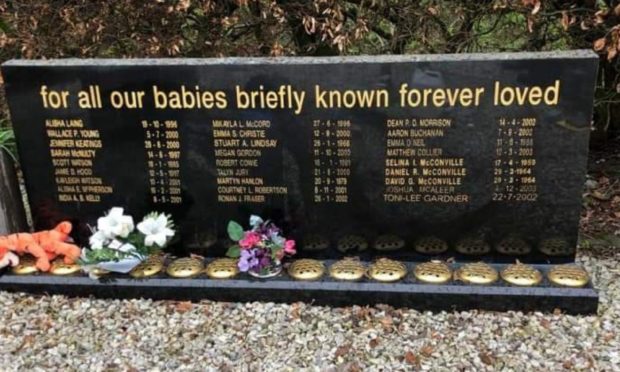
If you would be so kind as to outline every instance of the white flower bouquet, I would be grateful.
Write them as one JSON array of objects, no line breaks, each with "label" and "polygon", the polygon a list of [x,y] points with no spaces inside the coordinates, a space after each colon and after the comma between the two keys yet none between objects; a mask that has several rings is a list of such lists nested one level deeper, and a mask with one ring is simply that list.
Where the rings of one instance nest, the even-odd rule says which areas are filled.
[{"label": "white flower bouquet", "polygon": [[158,253],[166,247],[175,234],[174,224],[170,216],[162,213],[153,212],[145,216],[141,222],[134,226],[133,216],[124,214],[124,208],[114,207],[104,216],[99,218],[91,236],[89,240],[89,247],[82,250],[81,263],[84,270],[90,273],[94,272],[95,268],[107,271],[126,273],[130,271],[141,262],[151,255]]}]

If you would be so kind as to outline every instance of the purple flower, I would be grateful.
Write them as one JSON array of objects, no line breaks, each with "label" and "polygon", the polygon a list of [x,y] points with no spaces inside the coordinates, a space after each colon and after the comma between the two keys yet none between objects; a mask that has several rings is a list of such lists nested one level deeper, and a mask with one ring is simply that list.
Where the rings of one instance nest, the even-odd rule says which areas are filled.
[{"label": "purple flower", "polygon": [[270,225],[267,229],[267,235],[271,238],[272,238],[279,235],[281,232],[281,230],[277,227],[274,225]]},{"label": "purple flower", "polygon": [[241,272],[246,272],[250,270],[256,266],[260,262],[256,257],[256,249],[249,249],[247,250],[242,250],[240,253],[240,258],[238,262],[238,267]]},{"label": "purple flower", "polygon": [[270,256],[268,255],[264,255],[260,260],[260,269],[262,269],[270,266],[272,262],[272,260]]}]

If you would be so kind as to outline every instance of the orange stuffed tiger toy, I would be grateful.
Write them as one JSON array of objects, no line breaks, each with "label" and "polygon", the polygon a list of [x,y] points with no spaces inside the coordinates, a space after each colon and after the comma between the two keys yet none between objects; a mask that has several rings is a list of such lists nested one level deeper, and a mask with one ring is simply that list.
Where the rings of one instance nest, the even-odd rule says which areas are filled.
[{"label": "orange stuffed tiger toy", "polygon": [[0,238],[0,262],[7,262],[6,267],[9,263],[13,266],[17,264],[12,256],[13,252],[21,255],[28,253],[36,258],[36,267],[40,270],[45,272],[50,270],[50,261],[59,256],[64,256],[64,262],[69,264],[73,263],[79,258],[81,251],[79,247],[73,244],[67,243],[73,225],[69,221],[64,221],[57,225],[54,229],[31,234],[27,233],[19,233],[6,236]]}]

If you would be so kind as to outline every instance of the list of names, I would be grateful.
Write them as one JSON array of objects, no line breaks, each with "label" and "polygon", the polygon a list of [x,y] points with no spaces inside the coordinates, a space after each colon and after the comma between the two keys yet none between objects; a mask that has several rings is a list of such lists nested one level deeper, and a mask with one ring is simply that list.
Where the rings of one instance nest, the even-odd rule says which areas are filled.
[{"label": "list of names", "polygon": [[268,162],[266,158],[269,153],[281,151],[279,140],[270,136],[272,125],[270,120],[230,120],[216,119],[212,121],[213,135],[213,148],[216,164],[217,201],[223,203],[262,203],[266,201],[267,196],[287,195],[288,191],[287,186],[270,184],[261,170],[275,165]]},{"label": "list of names", "polygon": [[[383,199],[385,203],[470,203],[470,195],[463,190],[469,171],[464,157],[455,155],[441,146],[442,140],[455,125],[452,118],[405,118],[385,120],[384,190]],[[278,181],[278,173],[269,171],[282,156],[282,144],[274,135],[273,123],[269,120],[248,120],[212,119],[217,192],[217,201],[221,203],[265,203],[268,196],[282,196],[288,194],[287,186]],[[103,195],[113,194],[114,188],[94,172],[94,162],[103,146],[99,130],[86,128],[82,119],[46,119],[45,124],[57,188],[58,200],[62,202],[100,202]],[[537,124],[536,118],[513,118],[501,117],[496,120],[497,134],[494,150],[493,171],[493,200],[500,202],[535,202],[538,194],[535,172],[534,135]],[[352,164],[352,121],[347,119],[316,119],[311,121],[312,188],[313,203],[348,203]],[[181,147],[178,120],[142,120],[149,190],[154,204],[182,204]]]},{"label": "list of names", "polygon": [[45,122],[46,132],[49,142],[49,149],[54,170],[55,182],[57,186],[57,197],[60,202],[77,202],[96,203],[101,202],[101,196],[114,193],[113,187],[105,183],[103,179],[94,172],[94,163],[99,151],[104,147],[98,130],[86,128],[82,119],[47,119]]},{"label": "list of names", "polygon": [[409,119],[387,119],[386,124],[385,187],[384,201],[389,203],[418,202],[447,203],[468,203],[471,196],[461,191],[467,172],[465,161],[463,157],[449,156],[442,147],[429,145],[436,139],[443,138],[453,125],[453,120],[448,118],[413,118]]}]

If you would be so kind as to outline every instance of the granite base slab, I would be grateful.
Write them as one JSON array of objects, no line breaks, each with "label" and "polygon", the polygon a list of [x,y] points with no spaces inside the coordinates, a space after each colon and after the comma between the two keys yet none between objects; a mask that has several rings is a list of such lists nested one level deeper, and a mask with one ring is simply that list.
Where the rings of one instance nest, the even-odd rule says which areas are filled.
[{"label": "granite base slab", "polygon": [[[266,301],[289,303],[301,301],[318,305],[339,306],[384,304],[421,310],[448,311],[477,309],[495,311],[531,311],[552,312],[558,310],[571,314],[595,314],[598,307],[598,293],[591,285],[581,288],[558,287],[545,280],[540,285],[531,287],[517,287],[500,281],[490,285],[468,285],[454,281],[447,284],[438,285],[421,283],[412,278],[411,273],[405,280],[395,283],[381,283],[368,279],[358,282],[336,281],[326,276],[320,281],[296,281],[285,274],[274,279],[260,280],[242,274],[234,279],[220,280],[210,279],[205,276],[185,279],[172,278],[164,274],[144,279],[134,279],[124,275],[111,275],[95,281],[86,276],[18,275],[7,273],[0,277],[0,290],[85,297],[91,296],[103,298],[149,298],[159,300],[204,300],[241,302]],[[549,265],[535,265],[546,274]],[[500,270],[504,265],[493,265]],[[414,263],[408,263],[409,268]]]}]

